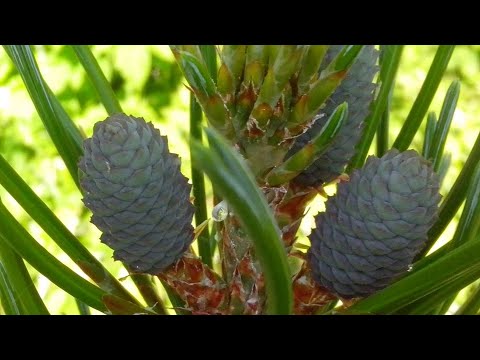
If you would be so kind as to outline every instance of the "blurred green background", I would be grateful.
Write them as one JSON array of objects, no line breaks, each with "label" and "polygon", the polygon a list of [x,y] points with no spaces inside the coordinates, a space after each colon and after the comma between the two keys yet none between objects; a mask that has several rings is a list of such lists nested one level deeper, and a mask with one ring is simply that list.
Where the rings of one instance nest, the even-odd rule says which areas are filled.
[{"label": "blurred green background", "polygon": [[[41,198],[94,255],[99,259],[120,279],[128,274],[120,264],[112,259],[112,251],[99,241],[100,232],[89,221],[90,214],[83,206],[80,195],[55,149],[37,114],[21,79],[10,60],[4,52],[0,52],[0,152]],[[143,117],[157,126],[163,135],[168,135],[170,151],[180,154],[182,161],[182,171],[188,178],[190,173],[190,160],[185,134],[188,129],[189,92],[168,47],[163,45],[143,46],[102,46],[92,46],[92,51],[116,93],[126,113]],[[446,194],[452,185],[467,157],[480,128],[480,46],[457,46],[430,110],[439,114],[443,98],[450,83],[455,79],[461,79],[462,90],[445,150],[452,154],[452,162],[442,186],[442,193]],[[87,136],[91,135],[94,123],[106,118],[107,114],[72,49],[66,46],[35,46],[36,57],[43,76],[70,116]],[[393,97],[390,130],[390,142],[394,140],[419,91],[435,53],[436,46],[405,46]],[[30,267],[30,272],[44,301],[52,314],[77,314],[78,310],[73,298]],[[83,276],[76,266],[1,187],[0,196],[7,207],[35,238],[40,243],[65,264]],[[312,205],[301,226],[300,240],[304,241],[313,225],[313,215],[323,209],[323,199],[318,197]],[[449,225],[436,247],[451,238],[456,225],[456,220]],[[420,151],[422,147],[423,127],[415,139],[412,147]],[[132,293],[139,294],[130,279],[126,278],[122,281]],[[329,187],[326,191],[331,195],[335,188]],[[455,303],[450,310],[455,310]]]}]

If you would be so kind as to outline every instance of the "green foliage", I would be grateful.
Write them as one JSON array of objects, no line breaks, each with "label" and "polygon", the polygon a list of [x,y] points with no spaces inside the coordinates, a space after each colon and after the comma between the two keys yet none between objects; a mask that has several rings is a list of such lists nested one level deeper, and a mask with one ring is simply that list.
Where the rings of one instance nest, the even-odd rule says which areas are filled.
[{"label": "green foliage", "polygon": [[[298,71],[298,88],[308,92],[308,101],[300,102],[286,118],[292,130],[308,121],[341,80],[338,76],[357,56],[361,46],[347,47],[318,79],[315,74],[328,46],[226,46],[220,49],[207,45],[172,47],[181,67],[167,46],[7,46],[0,54],[0,161],[0,310],[8,314],[51,313],[182,313],[185,305],[162,280],[129,273],[121,263],[112,261],[112,250],[99,242],[100,232],[89,223],[90,214],[82,204],[77,185],[77,161],[82,152],[81,139],[91,136],[94,123],[118,111],[150,119],[168,138],[171,152],[181,154],[181,170],[193,183],[194,202],[197,207],[196,225],[205,224],[214,205],[213,188],[226,198],[251,239],[265,275],[268,312],[287,313],[292,312],[292,295],[285,252],[278,237],[278,225],[284,218],[270,211],[249,170],[217,135],[208,129],[209,146],[202,144],[201,124],[211,123],[232,140],[233,133],[246,124],[249,113],[260,114],[262,102],[273,106],[280,100],[287,105],[296,95],[283,90],[291,83],[291,75]],[[368,154],[382,154],[392,147],[421,150],[442,176],[440,218],[429,232],[428,245],[412,265],[411,271],[390,286],[351,306],[346,313],[387,313],[410,314],[438,313],[476,314],[480,308],[478,238],[478,192],[480,148],[480,115],[478,83],[480,79],[480,46],[434,46],[389,46],[382,46],[380,79],[381,83],[361,140],[348,172],[362,165]],[[222,250],[216,246],[220,228],[209,223],[192,248],[219,274]],[[289,163],[274,160],[275,166],[263,174],[273,184],[285,184],[314,157],[307,149]],[[315,197],[299,228],[297,244],[308,244],[305,237],[313,226],[312,216],[323,207],[323,198]],[[250,84],[260,96],[258,103],[232,102],[228,96],[237,94]],[[252,155],[265,156],[265,151],[249,142],[248,167],[252,162]],[[335,129],[333,121],[327,135],[314,143],[320,153]],[[191,134],[196,140],[191,146],[186,135],[190,115]],[[200,107],[185,85],[192,87],[193,82]],[[330,196],[336,190],[329,186],[325,188]],[[337,312],[331,305],[327,313]],[[217,49],[220,54],[217,73]],[[207,115],[203,119],[200,106]],[[17,289],[25,289],[20,297]]]},{"label": "green foliage", "polygon": [[[207,134],[211,148],[211,153],[197,142],[193,144],[193,165],[203,169],[218,187],[218,191],[222,194],[239,217],[247,233],[255,243],[255,247],[263,268],[269,298],[267,311],[271,314],[290,314],[292,310],[292,292],[286,254],[280,236],[280,230],[274,219],[262,193],[257,187],[255,180],[242,158],[230,149],[226,142],[213,130],[207,128]],[[238,176],[230,176],[234,171]]]}]

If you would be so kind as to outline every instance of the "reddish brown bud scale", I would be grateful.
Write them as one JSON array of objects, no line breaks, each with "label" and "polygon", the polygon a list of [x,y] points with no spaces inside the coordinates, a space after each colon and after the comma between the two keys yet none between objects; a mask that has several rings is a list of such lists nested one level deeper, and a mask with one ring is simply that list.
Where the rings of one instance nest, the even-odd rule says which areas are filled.
[{"label": "reddish brown bud scale", "polygon": [[271,106],[270,105],[266,103],[261,103],[263,104],[260,104],[254,109],[252,113],[252,117],[256,120],[259,125],[259,127],[264,128],[268,123],[273,114],[273,110]]},{"label": "reddish brown bud scale", "polygon": [[226,285],[217,274],[216,274],[198,258],[191,253],[187,253],[172,266],[165,271],[156,275],[174,289],[177,294],[185,301],[188,309],[194,314],[227,314],[228,294]]}]

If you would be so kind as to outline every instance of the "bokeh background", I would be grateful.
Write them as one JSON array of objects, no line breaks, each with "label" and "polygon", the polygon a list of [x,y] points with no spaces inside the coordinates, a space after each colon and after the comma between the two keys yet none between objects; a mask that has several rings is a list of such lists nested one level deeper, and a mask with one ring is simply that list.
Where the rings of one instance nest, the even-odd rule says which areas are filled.
[{"label": "bokeh background", "polygon": [[[0,51],[0,152],[41,198],[94,255],[104,263],[125,285],[133,294],[138,294],[125,269],[111,258],[113,252],[99,241],[100,232],[89,222],[90,214],[81,201],[81,197],[39,118],[20,77],[6,54]],[[171,151],[180,154],[182,161],[182,171],[188,178],[190,173],[190,160],[185,134],[188,129],[189,92],[168,47],[163,45],[143,46],[102,46],[92,46],[93,52],[119,99],[125,112],[152,121],[169,140]],[[464,46],[457,46],[430,110],[439,114],[446,91],[451,82],[456,79],[461,79],[462,90],[445,150],[452,155],[452,161],[442,185],[442,194],[447,193],[458,175],[472,147],[480,128],[480,46]],[[105,119],[107,115],[73,50],[67,46],[34,46],[36,57],[43,76],[70,116],[87,136],[91,136],[94,122]],[[392,100],[390,131],[390,143],[394,140],[421,87],[436,50],[436,46],[406,46],[403,55]],[[0,186],[0,197],[7,207],[38,242],[69,267],[82,274],[76,266],[4,190]],[[78,308],[73,298],[27,265],[39,292],[52,314],[78,314]],[[313,215],[323,210],[323,199],[318,197],[313,203],[301,226],[299,240],[307,243],[305,236],[309,234],[313,225]],[[444,232],[437,247],[452,237],[461,208],[455,219]],[[423,126],[413,141],[412,148],[422,150]],[[329,187],[326,191],[331,195],[335,188]],[[450,310],[455,311],[456,303]]]}]

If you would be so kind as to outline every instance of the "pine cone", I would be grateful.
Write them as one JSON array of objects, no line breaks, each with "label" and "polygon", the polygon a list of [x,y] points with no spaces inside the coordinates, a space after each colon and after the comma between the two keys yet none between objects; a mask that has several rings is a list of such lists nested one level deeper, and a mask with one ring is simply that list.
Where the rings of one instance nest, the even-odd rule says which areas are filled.
[{"label": "pine cone", "polygon": [[[375,85],[372,81],[378,69],[377,63],[378,52],[373,45],[366,45],[356,61],[352,66],[346,77],[327,101],[325,107],[319,112],[324,115],[315,122],[307,132],[297,138],[287,157],[291,156],[305,146],[314,136],[318,134],[337,106],[346,101],[349,106],[349,112],[347,120],[327,151],[322,155],[308,168],[295,178],[296,183],[305,186],[318,186],[331,181],[340,175],[353,155],[356,146],[361,137],[363,128],[363,122],[369,113],[369,107],[374,95]],[[332,45],[327,53],[321,69],[325,68],[342,49],[344,45]]]},{"label": "pine cone", "polygon": [[382,289],[407,270],[413,259],[425,244],[428,231],[438,217],[437,210],[440,199],[438,176],[434,173],[431,164],[412,150],[400,153],[395,149],[388,151],[381,159],[370,155],[363,169],[354,171],[349,182],[339,184],[336,195],[327,199],[325,212],[316,216],[316,228],[310,236],[311,246],[308,256],[315,280],[333,292],[345,298],[363,297]]},{"label": "pine cone", "polygon": [[114,259],[123,261],[138,272],[157,274],[176,261],[190,245],[193,240],[193,228],[191,224],[195,207],[189,202],[190,185],[180,171],[180,160],[178,156],[169,152],[167,140],[151,123],[146,123],[144,119],[122,114],[115,114],[102,121],[95,124],[92,138],[84,140],[84,154],[79,163],[81,185],[84,191],[84,203],[93,213],[91,220],[102,232],[101,241],[114,249]]}]

